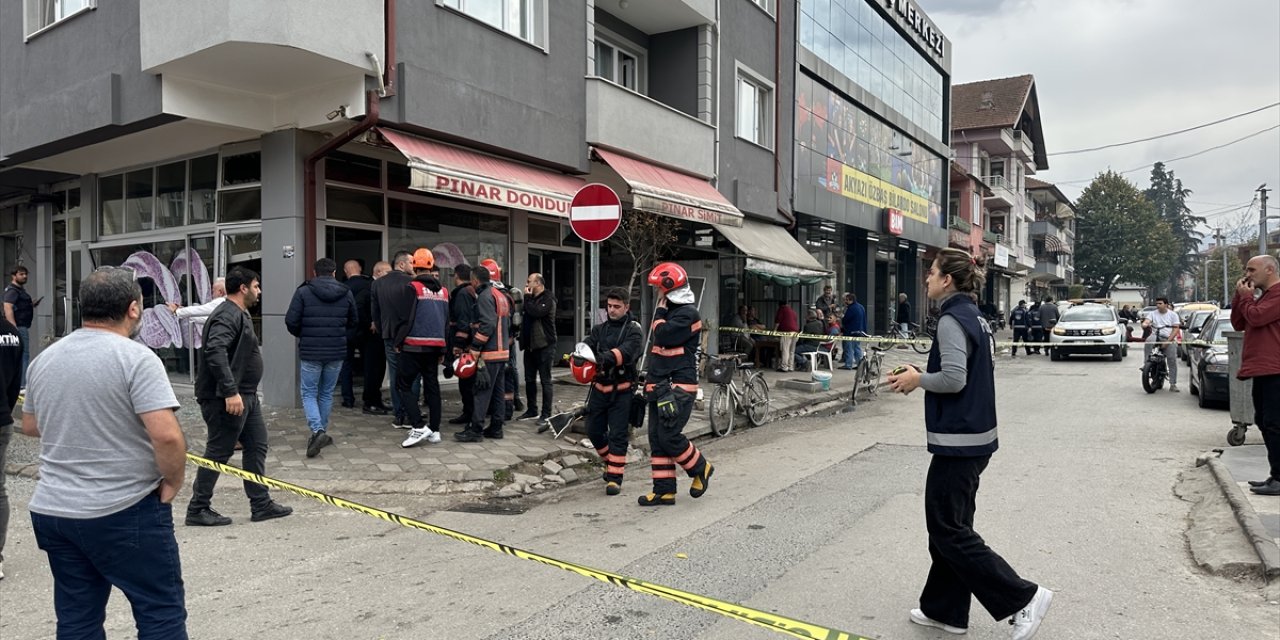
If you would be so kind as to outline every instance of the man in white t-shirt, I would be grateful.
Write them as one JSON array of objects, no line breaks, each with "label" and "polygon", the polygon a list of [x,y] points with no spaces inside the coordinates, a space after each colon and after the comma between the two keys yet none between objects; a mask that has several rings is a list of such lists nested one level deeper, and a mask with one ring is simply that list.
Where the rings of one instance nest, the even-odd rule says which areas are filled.
[{"label": "man in white t-shirt", "polygon": [[178,547],[174,533],[171,502],[183,484],[186,445],[175,411],[179,406],[162,362],[153,351],[133,339],[141,326],[143,295],[131,268],[102,267],[83,279],[79,295],[83,327],[49,346],[30,363],[23,413],[23,433],[40,439],[40,474],[29,504],[36,543],[47,555],[54,583],[54,603],[58,638],[104,638],[105,609],[113,586],[130,600],[139,637],[185,639],[187,616]]},{"label": "man in white t-shirt", "polygon": [[180,320],[191,320],[191,329],[189,333],[184,331],[184,337],[187,343],[194,345],[203,333],[205,321],[212,313],[225,299],[226,294],[225,283],[225,278],[219,277],[212,283],[212,299],[202,304],[184,307],[174,303],[167,303],[168,309]]},{"label": "man in white t-shirt", "polygon": [[1151,350],[1155,343],[1163,343],[1159,346],[1165,353],[1171,392],[1178,392],[1177,381],[1178,374],[1176,341],[1180,336],[1180,319],[1177,313],[1171,307],[1167,298],[1161,297],[1156,300],[1156,310],[1149,315],[1146,321],[1151,329],[1151,333],[1147,338],[1147,343],[1144,347],[1144,361],[1150,357]]}]

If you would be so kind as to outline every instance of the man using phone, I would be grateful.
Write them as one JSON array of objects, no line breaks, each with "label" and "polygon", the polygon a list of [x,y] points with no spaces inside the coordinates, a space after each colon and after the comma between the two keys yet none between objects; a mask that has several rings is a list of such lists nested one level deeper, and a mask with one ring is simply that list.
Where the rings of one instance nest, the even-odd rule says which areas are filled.
[{"label": "man using phone", "polygon": [[[1238,379],[1252,379],[1252,397],[1255,413],[1254,421],[1263,437],[1267,452],[1270,475],[1265,479],[1249,482],[1252,492],[1262,495],[1280,496],[1280,285],[1280,264],[1274,256],[1260,255],[1249,260],[1245,268],[1245,276],[1238,281],[1231,307],[1231,325],[1237,330],[1245,333]],[[1261,289],[1261,296],[1255,297],[1255,289]]]},{"label": "man using phone", "polygon": [[11,271],[11,283],[5,287],[3,301],[4,315],[7,320],[18,329],[22,345],[22,356],[20,382],[22,388],[26,388],[26,372],[29,361],[30,341],[29,334],[34,316],[34,308],[38,306],[43,298],[33,300],[25,288],[29,275],[28,268],[22,265],[16,265]]}]

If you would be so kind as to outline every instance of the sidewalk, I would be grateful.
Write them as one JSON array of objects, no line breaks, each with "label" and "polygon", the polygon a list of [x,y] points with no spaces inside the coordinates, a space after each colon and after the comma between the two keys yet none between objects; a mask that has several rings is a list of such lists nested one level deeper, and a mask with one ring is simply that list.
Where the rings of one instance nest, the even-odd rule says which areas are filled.
[{"label": "sidewalk", "polygon": [[1280,497],[1258,495],[1249,490],[1248,480],[1261,480],[1268,476],[1267,452],[1264,445],[1246,445],[1222,450],[1220,456],[1210,461],[1210,465],[1244,532],[1256,549],[1263,566],[1264,575],[1269,579],[1280,577]]},{"label": "sidewalk", "polygon": [[[529,475],[546,460],[555,463],[537,471],[540,477],[557,474],[556,466],[576,466],[597,461],[593,448],[579,445],[586,435],[569,431],[557,440],[550,431],[538,435],[536,420],[506,422],[503,440],[486,439],[481,443],[459,443],[452,438],[460,425],[442,425],[443,442],[404,449],[399,445],[409,432],[391,427],[391,416],[366,416],[359,408],[343,409],[336,398],[329,431],[335,442],[314,458],[304,456],[309,434],[301,408],[263,408],[270,438],[267,475],[329,493],[435,493],[470,492],[494,489],[495,472],[510,478],[513,472]],[[810,411],[814,406],[849,397],[854,372],[835,369],[830,391],[808,392],[782,388],[779,383],[786,379],[809,380],[809,372],[780,373],[771,370],[763,372],[770,386],[771,422]],[[207,431],[189,389],[179,389],[180,418],[191,452],[202,453]],[[6,472],[33,477],[38,467],[35,440],[14,437]],[[586,387],[571,382],[567,370],[556,369],[555,412],[565,411],[585,400]],[[461,404],[455,380],[442,381],[443,416],[446,420],[461,413]],[[705,400],[684,431],[691,439],[711,434]],[[901,362],[924,363],[925,357],[906,349],[889,350],[884,361],[885,373]],[[633,435],[629,462],[641,461],[647,454],[647,432],[642,428]],[[629,473],[649,476],[642,462]],[[745,416],[739,415],[734,429],[745,428]],[[703,380],[704,401],[712,388]],[[239,454],[232,457],[230,464],[239,466]],[[522,478],[527,485],[543,478]],[[570,482],[576,474],[564,474]]]}]

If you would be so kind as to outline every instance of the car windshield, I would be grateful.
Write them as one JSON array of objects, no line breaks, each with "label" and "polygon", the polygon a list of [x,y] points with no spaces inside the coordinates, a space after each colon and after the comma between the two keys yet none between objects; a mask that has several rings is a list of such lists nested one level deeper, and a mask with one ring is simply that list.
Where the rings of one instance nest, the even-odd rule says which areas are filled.
[{"label": "car windshield", "polygon": [[1110,308],[1104,307],[1072,307],[1063,313],[1060,322],[1115,322],[1114,312]]},{"label": "car windshield", "polygon": [[1191,328],[1200,328],[1214,312],[1210,311],[1195,311],[1191,317],[1190,322],[1187,326]]},{"label": "car windshield", "polygon": [[1231,330],[1230,322],[1225,320],[1220,320],[1212,323],[1201,335],[1203,340],[1216,343],[1220,341],[1225,345],[1226,339],[1224,333]]}]

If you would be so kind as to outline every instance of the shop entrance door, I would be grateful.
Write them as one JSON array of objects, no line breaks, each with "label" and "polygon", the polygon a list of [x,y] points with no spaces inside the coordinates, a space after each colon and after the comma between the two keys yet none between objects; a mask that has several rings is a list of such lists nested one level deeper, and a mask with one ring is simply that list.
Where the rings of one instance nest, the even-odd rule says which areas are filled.
[{"label": "shop entrance door", "polygon": [[[542,274],[552,295],[556,301],[555,322],[557,337],[555,362],[559,362],[559,354],[572,352],[574,346],[589,330],[590,321],[586,309],[586,296],[579,294],[585,290],[579,266],[580,254],[560,251],[529,249],[529,272]],[[513,286],[523,286],[523,283],[509,283]],[[587,319],[582,322],[578,319]]]},{"label": "shop entrance door", "polygon": [[387,259],[383,250],[383,231],[379,229],[369,229],[346,226],[327,225],[325,231],[325,256],[333,259],[337,262],[339,280],[344,278],[343,264],[348,260],[356,260],[362,263],[362,274],[372,276],[373,266],[377,261]]},{"label": "shop entrance door", "polygon": [[[218,235],[219,239],[218,245],[217,272],[218,276],[224,276],[234,267],[244,267],[250,269],[261,276],[262,270],[262,254],[261,231],[256,227],[220,230]],[[254,328],[259,340],[263,340],[261,302],[248,309]],[[292,293],[280,292],[286,296]]]}]

